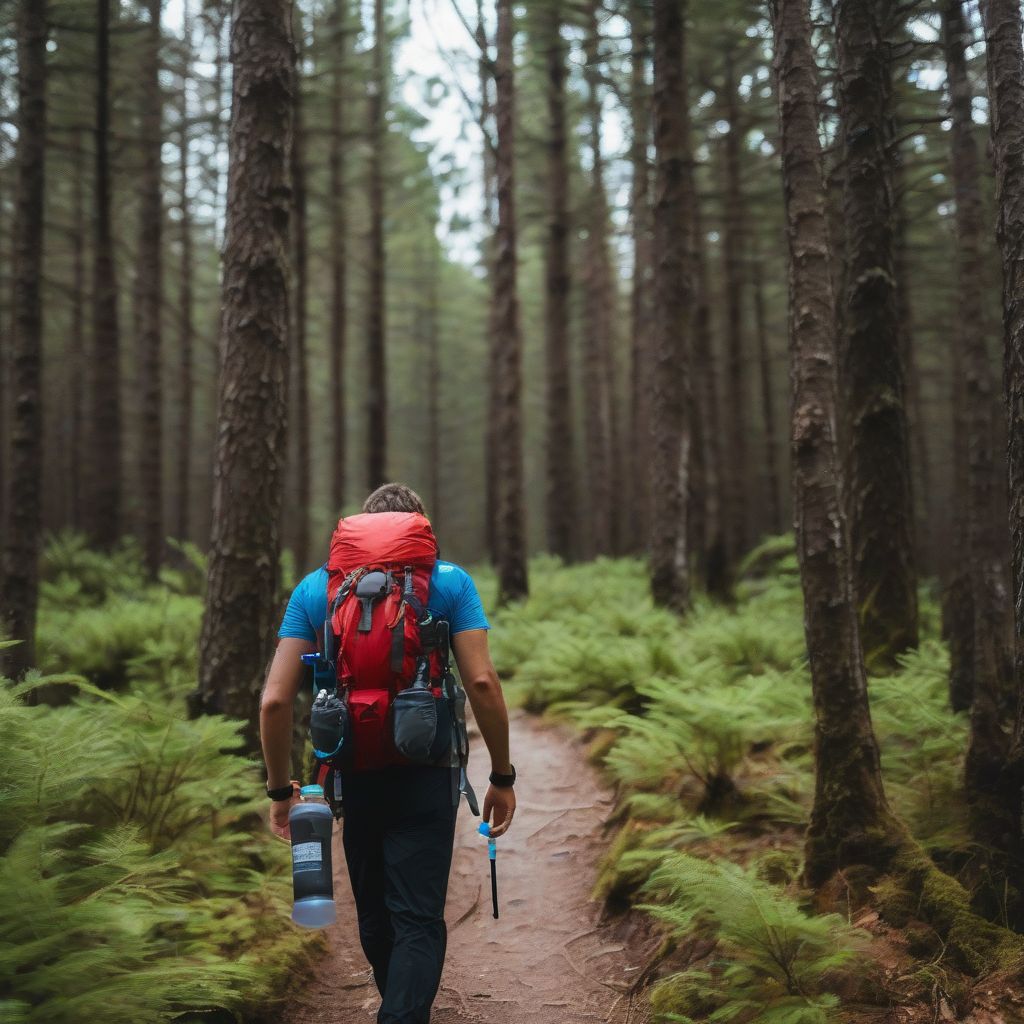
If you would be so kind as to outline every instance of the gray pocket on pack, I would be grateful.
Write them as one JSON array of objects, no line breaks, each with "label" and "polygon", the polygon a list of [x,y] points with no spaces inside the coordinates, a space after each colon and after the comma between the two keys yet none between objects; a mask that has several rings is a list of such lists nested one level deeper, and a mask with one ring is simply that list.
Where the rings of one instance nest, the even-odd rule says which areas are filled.
[{"label": "gray pocket on pack", "polygon": [[412,687],[397,693],[392,706],[394,739],[397,750],[404,757],[416,763],[428,763],[433,759],[438,731],[438,701],[430,689]]}]

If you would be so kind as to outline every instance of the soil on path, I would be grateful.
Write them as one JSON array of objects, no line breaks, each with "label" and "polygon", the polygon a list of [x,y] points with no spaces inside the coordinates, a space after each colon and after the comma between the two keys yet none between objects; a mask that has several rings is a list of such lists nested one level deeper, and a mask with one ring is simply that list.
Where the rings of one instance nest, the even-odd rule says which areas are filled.
[{"label": "soil on path", "polygon": [[[631,991],[651,950],[626,921],[610,926],[600,923],[600,907],[590,899],[597,863],[607,841],[603,830],[613,798],[584,759],[580,745],[563,730],[517,712],[512,719],[512,748],[520,779],[517,789],[518,808],[510,833],[498,841],[499,921],[492,918],[486,843],[475,833],[477,822],[463,802],[459,812],[446,916],[449,934],[446,964],[432,1019],[433,1024],[642,1024],[646,1019],[639,996]],[[334,846],[338,923],[327,932],[330,952],[281,1018],[283,1024],[361,1024],[375,1020],[379,999],[359,946],[354,911],[340,840],[336,830]],[[469,774],[481,800],[486,787],[486,758],[477,739]]]}]

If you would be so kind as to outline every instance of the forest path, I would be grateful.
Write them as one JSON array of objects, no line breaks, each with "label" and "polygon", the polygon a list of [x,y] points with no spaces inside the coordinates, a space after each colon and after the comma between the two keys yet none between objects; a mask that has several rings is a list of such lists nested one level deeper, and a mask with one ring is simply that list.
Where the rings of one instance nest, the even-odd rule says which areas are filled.
[{"label": "forest path", "polygon": [[[476,834],[476,820],[463,802],[459,812],[446,916],[449,930],[448,954],[431,1024],[642,1024],[646,1019],[640,998],[629,991],[649,954],[646,943],[629,943],[628,925],[606,926],[600,922],[600,906],[590,899],[597,863],[607,841],[603,828],[614,800],[585,759],[580,744],[565,731],[518,711],[512,716],[511,741],[520,781],[517,785],[517,813],[510,833],[498,841],[499,921],[492,918],[486,842]],[[357,1024],[374,1021],[379,999],[360,949],[339,830],[335,832],[334,852],[338,923],[328,931],[330,951],[295,1003],[279,1017],[283,1024]],[[486,789],[487,759],[477,738],[470,776],[481,800]]]}]

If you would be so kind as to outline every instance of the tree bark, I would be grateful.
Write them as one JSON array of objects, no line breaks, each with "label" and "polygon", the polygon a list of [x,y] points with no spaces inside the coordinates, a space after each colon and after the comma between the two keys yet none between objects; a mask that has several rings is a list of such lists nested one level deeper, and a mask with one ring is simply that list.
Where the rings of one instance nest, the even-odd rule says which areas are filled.
[{"label": "tree bark", "polygon": [[289,172],[294,86],[290,3],[286,0],[235,0],[231,37],[231,58],[234,70],[225,246],[223,258],[221,364],[218,407],[218,437],[214,483],[214,510],[205,611],[200,642],[199,687],[190,705],[193,713],[217,712],[244,719],[248,748],[257,749],[258,698],[276,627],[280,508],[286,452],[286,415],[289,317],[288,288],[290,189]]},{"label": "tree bark", "polygon": [[494,336],[499,393],[496,414],[496,448],[495,452],[499,604],[525,597],[528,592],[526,556],[521,406],[522,374],[522,353],[517,288],[517,248],[515,202],[515,135],[514,30],[512,0],[497,0],[497,42],[495,111],[497,132],[496,175],[498,218],[494,249]]},{"label": "tree bark", "polygon": [[907,190],[904,182],[903,165],[901,157],[896,164],[897,175],[894,187],[896,210],[894,245],[895,282],[897,295],[900,348],[906,386],[908,442],[916,477],[912,479],[918,556],[922,564],[932,573],[939,571],[936,553],[940,532],[933,520],[932,489],[928,443],[917,361],[917,341],[915,337],[913,313],[910,297],[909,219],[907,209]]},{"label": "tree bark", "polygon": [[109,152],[110,128],[110,0],[97,0],[95,156],[95,204],[93,260],[93,339],[90,368],[89,495],[84,507],[87,530],[94,542],[109,549],[119,540],[121,533],[121,460],[122,454],[120,380],[120,336],[118,310],[118,289],[114,259],[111,220],[111,182]]},{"label": "tree bark", "polygon": [[764,439],[764,475],[767,504],[766,511],[770,533],[779,534],[784,531],[780,490],[780,479],[777,462],[776,422],[772,384],[772,363],[765,307],[762,258],[758,256],[752,261],[752,284],[755,326],[758,348]]},{"label": "tree bark", "polygon": [[695,192],[691,215],[695,296],[693,304],[693,411],[702,423],[703,461],[703,485],[700,494],[692,487],[689,505],[691,519],[699,520],[690,528],[694,542],[691,547],[695,571],[709,594],[723,600],[728,597],[731,587],[723,512],[723,493],[724,459],[722,449],[723,438],[720,416],[719,391],[711,318],[711,299],[703,222],[699,197]]},{"label": "tree bark", "polygon": [[485,544],[493,564],[497,566],[499,559],[498,540],[497,425],[500,384],[498,377],[498,359],[494,275],[496,223],[496,191],[495,146],[492,141],[490,126],[493,116],[491,90],[493,67],[489,55],[489,45],[484,18],[482,0],[476,0],[477,18],[475,40],[479,51],[477,65],[480,99],[478,127],[481,133],[482,150],[484,225],[487,237],[482,244],[482,256],[490,284],[486,341],[488,358],[486,383],[488,394],[485,430]]},{"label": "tree bark", "polygon": [[441,266],[436,239],[432,237],[430,241],[430,253],[427,265],[428,278],[425,284],[425,300],[423,324],[426,359],[427,403],[427,467],[429,512],[434,531],[443,536],[442,473],[442,438],[441,415],[442,383],[439,329],[439,294]]},{"label": "tree bark", "polygon": [[631,35],[630,79],[630,111],[632,126],[630,156],[632,175],[630,206],[633,248],[633,269],[630,316],[631,354],[629,493],[626,503],[630,528],[629,547],[645,546],[649,531],[652,498],[649,460],[640,455],[647,449],[651,428],[649,414],[652,319],[651,312],[653,223],[650,190],[651,169],[649,151],[651,140],[650,106],[652,97],[646,71],[650,64],[652,40],[649,11],[643,3],[631,2],[629,8]]},{"label": "tree bark", "polygon": [[984,278],[982,240],[984,232],[977,143],[971,114],[972,96],[965,55],[968,28],[960,0],[947,0],[943,12],[948,85],[951,98],[951,168],[956,202],[957,340],[961,354],[967,454],[967,488],[964,496],[966,535],[957,539],[967,553],[966,566],[971,598],[970,644],[974,680],[970,737],[965,765],[965,780],[972,833],[981,844],[1006,847],[999,831],[1012,826],[1012,821],[989,804],[1008,752],[1008,736],[1004,728],[1005,712],[1012,702],[1012,664],[1009,656],[1006,611],[1009,607],[1002,568],[1004,553],[994,514],[996,487],[994,410],[996,387],[991,368],[985,330],[983,294],[977,283]]},{"label": "tree bark", "polygon": [[387,448],[388,442],[386,366],[384,201],[383,167],[385,158],[386,132],[384,117],[386,106],[387,30],[383,0],[374,0],[374,41],[368,113],[370,151],[368,171],[368,196],[370,227],[370,253],[367,337],[367,483],[371,491],[386,481]]},{"label": "tree bark", "polygon": [[14,268],[11,330],[12,378],[9,385],[13,408],[10,436],[9,487],[3,542],[3,634],[21,643],[0,651],[0,672],[17,681],[35,662],[35,637],[39,576],[38,568],[42,510],[42,278],[47,100],[46,89],[47,3],[43,0],[22,0],[18,9],[18,131],[16,157],[17,177],[13,228]]},{"label": "tree bark", "polygon": [[895,666],[898,654],[917,645],[917,585],[913,539],[913,516],[893,247],[894,206],[893,197],[894,158],[891,105],[891,45],[885,34],[892,15],[892,0],[838,0],[836,7],[840,118],[846,162],[843,206],[848,248],[843,386],[847,416],[847,475],[853,575],[866,660],[869,668],[884,670]]},{"label": "tree bark", "polygon": [[996,188],[997,240],[1001,251],[1003,276],[1004,392],[1007,420],[1009,526],[1014,614],[1014,660],[1017,714],[1010,756],[995,782],[996,792],[989,799],[998,806],[998,831],[1010,855],[1018,879],[1024,853],[1022,848],[1021,789],[1024,778],[1024,588],[1024,55],[1020,3],[1013,0],[982,0],[981,7],[986,41],[989,103]]},{"label": "tree bark", "polygon": [[688,209],[694,198],[688,194],[687,161],[692,160],[687,143],[687,86],[684,67],[686,0],[654,0],[654,100],[655,190],[653,255],[654,275],[654,340],[651,454],[653,497],[650,549],[651,589],[655,602],[683,613],[690,603],[686,516],[688,489],[686,470],[689,464],[689,309],[692,296],[692,270],[689,257]]},{"label": "tree bark", "polygon": [[332,61],[331,66],[328,217],[330,228],[331,312],[328,344],[330,381],[330,411],[333,441],[331,491],[332,514],[340,515],[344,505],[348,447],[345,410],[345,356],[348,314],[347,297],[347,218],[345,172],[343,153],[345,125],[345,84],[348,49],[347,0],[335,0],[331,18]]},{"label": "tree bark", "polygon": [[180,252],[179,275],[180,280],[178,345],[179,411],[177,482],[175,501],[175,532],[180,540],[191,540],[190,520],[192,497],[191,478],[193,435],[193,353],[195,334],[193,284],[193,237],[189,188],[190,156],[188,88],[191,78],[192,40],[192,24],[187,0],[184,1],[182,13],[184,44],[179,119],[178,155],[179,159],[179,214]]},{"label": "tree bark", "polygon": [[779,0],[774,9],[775,53],[789,258],[789,298],[792,399],[792,472],[797,544],[804,599],[805,627],[816,721],[815,740],[816,786],[805,850],[808,883],[819,886],[837,870],[854,863],[881,864],[890,851],[887,839],[891,819],[881,779],[878,750],[872,727],[852,583],[836,439],[836,397],[834,308],[817,112],[819,97],[807,0]]},{"label": "tree bark", "polygon": [[548,550],[567,561],[573,558],[576,523],[576,501],[574,476],[571,379],[569,343],[569,302],[570,294],[569,241],[570,225],[566,125],[567,48],[561,36],[561,18],[556,4],[550,3],[543,7],[544,28],[543,41],[547,87],[548,139],[547,145],[548,207],[545,259],[546,446],[546,517]]},{"label": "tree bark", "polygon": [[728,456],[724,466],[723,513],[726,519],[727,553],[731,563],[736,564],[749,546],[747,503],[749,473],[747,440],[750,434],[747,412],[746,361],[744,350],[743,300],[745,288],[744,268],[745,218],[741,171],[742,132],[733,53],[728,49],[725,54],[725,78],[723,90],[723,114],[730,127],[723,141],[725,205],[723,216],[722,256],[725,297],[727,369],[726,379]]},{"label": "tree bark", "polygon": [[81,128],[76,127],[73,134],[73,150],[72,279],[71,322],[67,363],[67,398],[64,471],[67,475],[67,492],[66,521],[76,530],[81,528],[83,515],[84,477],[82,460],[85,455],[82,439],[86,423],[85,416],[83,379],[86,364],[85,353],[85,248],[87,231],[85,205],[85,157]]},{"label": "tree bark", "polygon": [[614,434],[614,396],[612,356],[614,327],[614,296],[607,237],[608,210],[604,178],[604,163],[601,147],[601,98],[599,86],[599,31],[597,17],[597,0],[589,0],[586,9],[584,75],[587,87],[588,138],[592,164],[586,208],[587,230],[584,256],[583,373],[584,450],[587,482],[588,541],[591,554],[610,555],[615,547],[615,528],[612,491],[617,440]]},{"label": "tree bark", "polygon": [[[310,411],[307,342],[308,304],[308,239],[305,133],[303,118],[302,67],[304,44],[301,11],[296,10],[298,34],[295,47],[296,67],[294,87],[293,134],[291,154],[292,198],[293,284],[292,363],[289,369],[292,396],[290,422],[294,425],[290,432],[294,489],[290,492],[295,498],[286,512],[293,555],[298,573],[305,574],[310,568],[310,522],[312,461],[310,439]],[[341,512],[339,506],[332,511]]]},{"label": "tree bark", "polygon": [[139,473],[143,562],[150,577],[156,578],[163,559],[164,542],[162,469],[163,433],[161,364],[162,258],[162,99],[159,75],[162,0],[148,0],[141,116],[142,156],[139,177],[137,272],[139,306],[137,346],[139,372],[140,422],[143,440],[139,448]]}]

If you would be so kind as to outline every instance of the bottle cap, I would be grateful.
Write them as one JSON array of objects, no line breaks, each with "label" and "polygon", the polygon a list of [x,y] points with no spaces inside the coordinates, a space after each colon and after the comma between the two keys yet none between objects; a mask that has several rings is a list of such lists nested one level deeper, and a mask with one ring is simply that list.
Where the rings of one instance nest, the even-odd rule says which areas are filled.
[{"label": "bottle cap", "polygon": [[323,787],[319,785],[309,785],[301,787],[300,794],[303,798],[311,797],[324,797],[324,792]]}]

